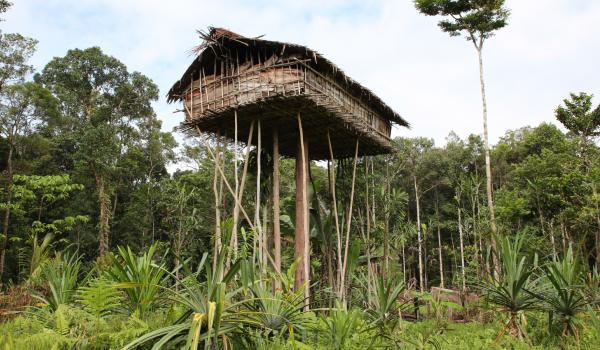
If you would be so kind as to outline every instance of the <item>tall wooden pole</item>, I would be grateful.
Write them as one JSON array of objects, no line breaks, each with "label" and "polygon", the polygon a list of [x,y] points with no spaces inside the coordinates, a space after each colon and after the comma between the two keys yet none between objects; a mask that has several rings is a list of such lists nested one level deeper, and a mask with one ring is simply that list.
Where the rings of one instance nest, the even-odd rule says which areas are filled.
[{"label": "tall wooden pole", "polygon": [[343,272],[342,255],[342,244],[341,231],[339,222],[339,218],[337,205],[336,188],[336,179],[334,158],[331,140],[329,130],[327,130],[327,137],[330,157],[330,161],[332,165],[332,170],[330,176],[331,190],[334,214],[336,232],[337,250],[337,263],[336,286],[338,286],[337,293],[338,299],[342,300],[341,290],[339,287],[341,283],[341,277]]},{"label": "tall wooden pole", "polygon": [[220,206],[221,200],[218,186],[219,182],[219,172],[217,168],[221,166],[220,133],[220,129],[217,132],[216,142],[217,142],[215,151],[216,155],[215,159],[213,179],[213,188],[215,203],[215,223],[213,259],[213,266],[216,266],[217,260],[217,256],[220,249],[221,241],[221,219]]},{"label": "tall wooden pole", "polygon": [[346,275],[348,266],[349,246],[350,234],[352,219],[352,213],[355,189],[356,173],[359,144],[359,141],[357,137],[355,147],[355,152],[353,164],[352,182],[351,185],[350,201],[348,211],[346,229],[346,234],[344,252],[344,257],[342,273],[341,277],[340,290],[340,294],[342,297],[342,301],[346,306],[346,290],[345,286],[346,280]]},{"label": "tall wooden pole", "polygon": [[[260,214],[261,200],[260,196],[261,162],[262,133],[261,128],[261,120],[258,118],[257,125],[257,165],[256,188],[255,215],[255,223],[254,225],[256,229],[255,236],[255,243],[258,237],[258,248],[259,250],[258,259],[262,272],[265,272],[265,267],[263,264],[263,260],[264,248],[262,244],[263,242],[263,234],[260,219]],[[256,254],[256,248],[255,251]]]},{"label": "tall wooden pole", "polygon": [[305,308],[308,308],[310,292],[309,289],[309,244],[308,227],[309,223],[308,214],[308,161],[308,145],[304,137],[302,126],[300,113],[298,112],[297,116],[298,122],[299,134],[297,146],[296,167],[296,207],[295,230],[295,259],[299,261],[295,274],[294,287],[296,291],[304,285],[305,303]]},{"label": "tall wooden pole", "polygon": [[[281,244],[280,221],[280,184],[279,161],[279,145],[278,130],[275,126],[273,130],[272,160],[273,159],[272,187],[273,205],[272,203],[273,217],[273,234],[274,256],[275,269],[277,273],[281,273]],[[275,290],[281,290],[281,282],[279,279],[275,279]]]},{"label": "tall wooden pole", "polygon": [[[234,109],[234,165],[235,187],[235,192],[236,200],[239,196],[239,186],[238,161],[238,118],[237,109]],[[232,233],[230,241],[230,248],[237,252],[237,239],[239,216],[239,211],[237,208],[237,201],[235,201],[235,207],[233,215],[233,222]]]}]

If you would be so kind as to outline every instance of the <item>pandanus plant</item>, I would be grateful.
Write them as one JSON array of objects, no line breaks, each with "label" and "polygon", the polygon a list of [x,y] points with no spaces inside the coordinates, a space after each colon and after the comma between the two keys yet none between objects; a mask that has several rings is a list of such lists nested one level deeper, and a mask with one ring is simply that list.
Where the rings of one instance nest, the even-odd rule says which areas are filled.
[{"label": "pandanus plant", "polygon": [[[307,313],[303,311],[305,300],[304,291],[302,287],[295,291],[289,286],[293,285],[293,277],[297,264],[293,264],[285,275],[281,274],[277,274],[272,278],[280,280],[282,288],[274,291],[272,286],[268,283],[269,279],[254,280],[250,283],[251,280],[247,278],[242,278],[242,281],[246,280],[245,287],[247,285],[252,297],[246,300],[239,314],[244,315],[265,337],[293,338],[295,333],[305,330],[311,326],[311,319]],[[242,275],[257,275],[254,273],[250,274],[243,272],[254,269],[249,262],[244,261],[242,265]],[[287,276],[290,276],[289,281]]]},{"label": "pandanus plant", "polygon": [[522,254],[522,247],[523,241],[522,236],[518,235],[513,239],[507,237],[499,238],[498,254],[501,270],[497,275],[490,276],[488,280],[483,282],[481,286],[487,301],[499,308],[499,310],[507,314],[507,320],[502,330],[495,341],[499,342],[506,332],[521,339],[526,337],[525,331],[522,325],[522,321],[525,311],[537,309],[539,303],[534,294],[538,288],[537,280],[533,278],[533,268],[537,263],[537,258],[531,259]]},{"label": "pandanus plant", "polygon": [[54,258],[46,262],[41,268],[41,276],[48,284],[49,293],[47,296],[39,293],[34,294],[34,297],[38,299],[48,306],[51,311],[56,311],[60,305],[65,305],[73,302],[81,272],[81,263],[78,255],[66,252],[67,253],[59,254]]},{"label": "pandanus plant", "polygon": [[399,310],[402,306],[398,301],[399,295],[405,290],[405,286],[403,282],[396,283],[390,278],[387,282],[382,276],[378,276],[375,282],[375,286],[374,290],[369,298],[367,314],[373,326],[379,331],[382,336],[386,337],[392,334],[396,328],[400,319]]},{"label": "pandanus plant", "polygon": [[210,263],[207,254],[204,254],[196,270],[192,272],[185,264],[182,268],[186,277],[176,280],[175,288],[165,288],[167,298],[176,304],[184,307],[186,311],[174,324],[154,330],[140,337],[127,345],[124,349],[130,349],[150,341],[154,342],[152,349],[173,348],[190,349],[194,350],[203,345],[205,349],[210,349],[214,346],[218,345],[220,341],[230,348],[231,335],[238,333],[242,337],[241,330],[245,319],[236,312],[238,305],[235,301],[234,297],[241,292],[243,288],[235,288],[230,292],[226,292],[226,285],[231,282],[239,270],[241,262],[234,263],[227,272],[224,271],[226,251],[222,249],[213,267]]},{"label": "pandanus plant", "polygon": [[337,350],[345,349],[353,337],[357,334],[365,331],[362,320],[362,315],[358,309],[349,309],[339,301],[336,301],[336,307],[329,309],[329,317],[320,316],[322,325],[325,326],[320,331],[324,341],[329,346]]},{"label": "pandanus plant", "polygon": [[544,309],[548,310],[551,330],[553,328],[562,336],[574,336],[579,340],[579,332],[582,322],[579,316],[587,310],[589,304],[584,293],[584,274],[579,260],[575,258],[572,247],[570,246],[562,260],[554,261],[543,267],[549,288],[539,293],[534,293],[535,296],[542,301]]},{"label": "pandanus plant", "polygon": [[106,272],[115,283],[114,287],[123,289],[126,295],[129,308],[132,313],[138,312],[142,317],[147,311],[151,310],[157,305],[162,286],[166,285],[166,271],[163,264],[155,264],[153,260],[156,251],[157,245],[153,243],[148,250],[139,256],[132,252],[131,248],[118,247],[118,256],[111,256],[111,266]]}]

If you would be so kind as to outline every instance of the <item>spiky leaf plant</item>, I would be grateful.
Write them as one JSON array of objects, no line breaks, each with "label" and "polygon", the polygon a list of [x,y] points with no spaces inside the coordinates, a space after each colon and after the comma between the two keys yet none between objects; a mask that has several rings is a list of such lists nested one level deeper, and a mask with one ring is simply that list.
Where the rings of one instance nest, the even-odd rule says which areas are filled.
[{"label": "spiky leaf plant", "polygon": [[588,272],[585,278],[584,292],[585,296],[590,308],[595,309],[597,313],[600,313],[600,271],[595,267],[589,272]]},{"label": "spiky leaf plant", "polygon": [[539,303],[537,298],[532,294],[538,290],[537,281],[532,276],[537,259],[532,260],[522,254],[523,237],[520,235],[516,235],[513,240],[509,237],[498,238],[499,245],[498,250],[498,259],[500,263],[501,271],[489,277],[489,280],[485,281],[480,285],[485,295],[486,300],[497,307],[502,312],[506,313],[508,318],[502,330],[495,341],[499,342],[506,332],[519,338],[525,338],[526,334],[522,324],[525,311],[539,309]]},{"label": "spiky leaf plant", "polygon": [[584,290],[584,277],[581,265],[578,259],[574,256],[572,246],[569,247],[562,260],[554,261],[543,267],[546,279],[550,286],[550,288],[538,293],[533,294],[543,302],[543,307],[550,313],[551,326],[562,336],[574,336],[579,340],[579,331],[582,325],[582,321],[580,315],[586,311],[588,306],[588,302],[585,297]]},{"label": "spiky leaf plant", "polygon": [[242,288],[233,288],[231,292],[226,293],[226,285],[232,282],[240,267],[240,262],[235,262],[226,273],[224,270],[226,251],[224,246],[213,267],[207,260],[208,255],[204,254],[196,270],[192,272],[185,265],[183,269],[186,277],[180,280],[176,280],[175,288],[164,289],[168,298],[178,305],[186,309],[183,315],[174,324],[154,330],[144,335],[127,345],[124,349],[132,349],[144,343],[152,341],[154,345],[151,349],[176,348],[197,350],[202,344],[206,350],[221,342],[230,345],[233,335],[243,338],[242,327],[249,320],[238,313],[241,303],[235,301],[234,297],[241,292]]},{"label": "spiky leaf plant", "polygon": [[337,350],[345,349],[351,340],[353,336],[364,331],[363,327],[362,316],[359,310],[355,309],[349,309],[338,301],[336,301],[336,308],[329,309],[329,317],[321,316],[321,322],[324,326],[324,330],[321,330],[321,335],[325,343],[330,347]]},{"label": "spiky leaf plant", "polygon": [[43,266],[41,272],[41,277],[47,282],[49,290],[49,294],[45,295],[35,292],[34,296],[48,306],[53,312],[61,305],[66,305],[72,302],[76,292],[78,280],[80,276],[81,266],[80,258],[76,254],[68,253],[59,254],[54,258],[46,262]]},{"label": "spiky leaf plant", "polygon": [[153,259],[156,252],[157,244],[153,244],[148,250],[139,256],[133,253],[130,248],[119,247],[117,257],[111,257],[110,265],[107,274],[115,284],[115,287],[123,289],[125,293],[128,306],[131,313],[138,313],[142,316],[157,305],[159,294],[166,282],[166,271],[163,264],[158,265],[154,263]]},{"label": "spiky leaf plant", "polygon": [[299,331],[304,330],[309,325],[310,321],[303,309],[305,300],[304,291],[301,287],[298,291],[286,290],[278,290],[273,292],[271,287],[264,281],[260,281],[252,284],[250,288],[253,298],[249,299],[244,305],[246,310],[241,312],[250,322],[263,331],[263,335],[267,336],[276,336],[280,337],[291,336]]},{"label": "spiky leaf plant", "polygon": [[405,289],[405,284],[402,282],[397,283],[390,279],[386,282],[382,276],[377,276],[375,283],[375,287],[368,301],[368,305],[367,314],[372,324],[379,332],[381,336],[389,337],[394,333],[399,321],[399,316],[398,309],[402,307],[398,301],[398,297]]},{"label": "spiky leaf plant", "polygon": [[38,240],[37,234],[35,234],[30,237],[32,245],[31,248],[31,255],[29,265],[29,269],[30,279],[35,279],[39,274],[43,265],[49,258],[50,249],[52,241],[55,236],[51,233],[47,233],[42,240],[41,243]]}]

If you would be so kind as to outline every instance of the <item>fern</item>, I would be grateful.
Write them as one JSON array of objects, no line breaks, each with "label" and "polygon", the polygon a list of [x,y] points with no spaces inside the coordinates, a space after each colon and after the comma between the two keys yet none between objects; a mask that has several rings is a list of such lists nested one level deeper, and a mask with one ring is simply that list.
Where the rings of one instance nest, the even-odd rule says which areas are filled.
[{"label": "fern", "polygon": [[123,301],[122,293],[113,286],[115,285],[103,277],[95,278],[86,286],[80,287],[77,294],[77,301],[82,304],[87,311],[98,318],[102,318],[106,317],[119,308]]}]

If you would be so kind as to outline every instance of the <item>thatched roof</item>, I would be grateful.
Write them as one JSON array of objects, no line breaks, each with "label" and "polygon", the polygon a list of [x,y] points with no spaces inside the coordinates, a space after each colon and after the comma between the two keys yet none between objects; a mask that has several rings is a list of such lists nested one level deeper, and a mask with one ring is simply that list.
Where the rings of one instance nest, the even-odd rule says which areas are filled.
[{"label": "thatched roof", "polygon": [[315,51],[301,45],[274,41],[264,40],[259,37],[253,38],[245,37],[225,29],[210,27],[207,32],[198,31],[203,41],[195,50],[197,56],[180,79],[172,86],[167,95],[169,102],[182,100],[184,92],[189,86],[192,80],[198,77],[199,72],[203,70],[206,75],[214,74],[215,59],[221,57],[229,57],[241,64],[254,55],[253,59],[256,63],[260,59],[259,55],[263,57],[269,57],[275,54],[279,56],[295,57],[299,59],[306,60],[309,65],[320,73],[333,79],[352,95],[362,101],[382,117],[394,123],[408,127],[409,123],[372,92],[348,76],[338,67]]}]

